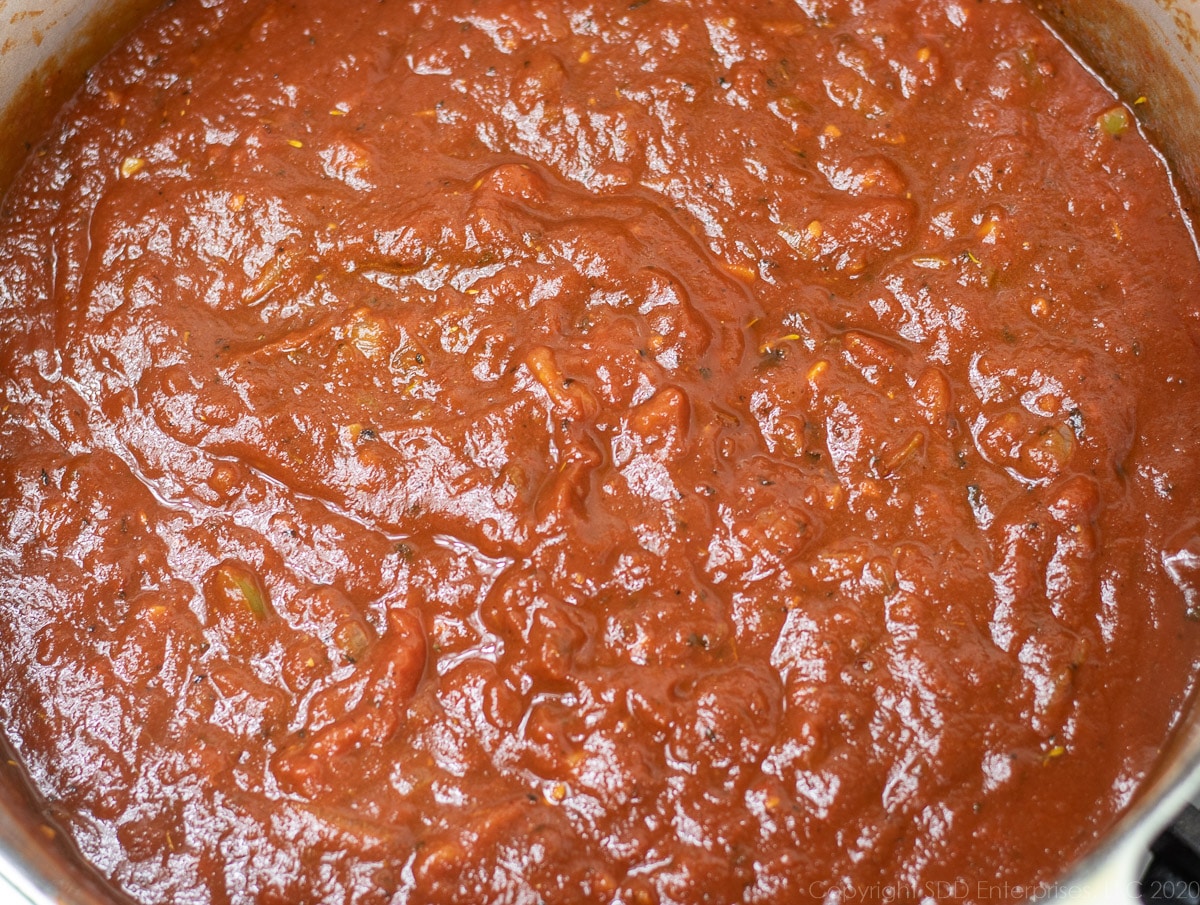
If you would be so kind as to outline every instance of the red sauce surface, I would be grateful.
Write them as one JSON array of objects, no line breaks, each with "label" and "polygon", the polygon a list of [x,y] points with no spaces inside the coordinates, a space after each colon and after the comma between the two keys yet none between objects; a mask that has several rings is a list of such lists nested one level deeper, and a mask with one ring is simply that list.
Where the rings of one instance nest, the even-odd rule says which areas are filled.
[{"label": "red sauce surface", "polygon": [[1200,529],[1194,440],[1200,421],[1200,265],[1161,164],[1120,106],[1022,4],[1003,0],[507,2],[177,0],[99,66],[3,203],[0,230],[0,717],[54,814],[103,873],[145,903],[834,903],[895,890],[911,899],[1008,900],[1060,874],[1130,802],[1189,696],[1200,644]]}]

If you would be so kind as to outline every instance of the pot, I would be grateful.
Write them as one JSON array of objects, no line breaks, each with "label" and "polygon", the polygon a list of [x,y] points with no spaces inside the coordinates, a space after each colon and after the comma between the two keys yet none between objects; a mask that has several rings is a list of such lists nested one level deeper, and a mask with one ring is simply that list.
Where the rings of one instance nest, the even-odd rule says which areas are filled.
[{"label": "pot", "polygon": [[[1170,162],[1183,208],[1196,220],[1200,201],[1200,0],[1032,0],[1045,17],[1118,94],[1127,100],[1146,99],[1136,105],[1141,126]],[[0,0],[0,194],[7,186],[32,142],[47,128],[57,107],[76,89],[87,69],[159,0]],[[1200,791],[1200,701],[1193,700],[1138,797],[1110,833],[1077,865],[1065,865],[1061,878],[1030,891],[1033,899],[1051,897],[1081,903],[1138,903],[1138,882],[1151,842]],[[0,901],[49,905],[117,905],[130,900],[110,889],[101,876],[83,861],[32,788],[7,742],[0,734]]]}]

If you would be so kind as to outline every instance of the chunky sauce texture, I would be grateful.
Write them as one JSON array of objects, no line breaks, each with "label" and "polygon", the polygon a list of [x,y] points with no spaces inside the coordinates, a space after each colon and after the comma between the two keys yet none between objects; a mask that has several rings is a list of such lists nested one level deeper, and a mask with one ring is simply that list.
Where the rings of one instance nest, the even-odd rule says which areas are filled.
[{"label": "chunky sauce texture", "polygon": [[1200,471],[1200,264],[1163,166],[1122,107],[1021,3],[998,0],[633,1],[180,0],[157,13],[93,73],[3,203],[0,238],[0,717],[54,816],[104,874],[144,903],[834,903],[893,894],[943,902],[1018,899],[1083,853],[1136,793],[1188,698],[1200,649]]}]

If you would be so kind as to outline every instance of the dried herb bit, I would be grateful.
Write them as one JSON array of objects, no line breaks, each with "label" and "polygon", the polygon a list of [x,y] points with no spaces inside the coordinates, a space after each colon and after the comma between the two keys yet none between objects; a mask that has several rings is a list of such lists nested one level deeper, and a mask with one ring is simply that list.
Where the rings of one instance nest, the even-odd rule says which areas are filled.
[{"label": "dried herb bit", "polygon": [[767,369],[772,368],[782,363],[786,357],[786,352],[783,348],[775,347],[763,347],[760,351],[760,360],[758,364],[758,369]]},{"label": "dried herb bit", "polygon": [[358,423],[349,425],[348,431],[351,441],[356,444],[362,442],[375,441],[378,437],[377,432],[372,428]]}]

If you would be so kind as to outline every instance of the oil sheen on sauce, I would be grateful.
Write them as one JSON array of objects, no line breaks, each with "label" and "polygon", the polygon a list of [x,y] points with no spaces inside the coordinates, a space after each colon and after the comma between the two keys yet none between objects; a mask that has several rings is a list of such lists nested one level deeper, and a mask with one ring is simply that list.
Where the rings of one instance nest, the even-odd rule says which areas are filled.
[{"label": "oil sheen on sauce", "polygon": [[0,719],[55,818],[102,873],[143,903],[574,903],[838,903],[884,894],[953,902],[1017,899],[1088,849],[1136,793],[1188,698],[1200,649],[1200,471],[1200,264],[1164,167],[1137,130],[1137,105],[1121,106],[1022,4],[1005,0],[620,0],[178,0],[159,11],[98,68],[24,167],[0,214]]}]

